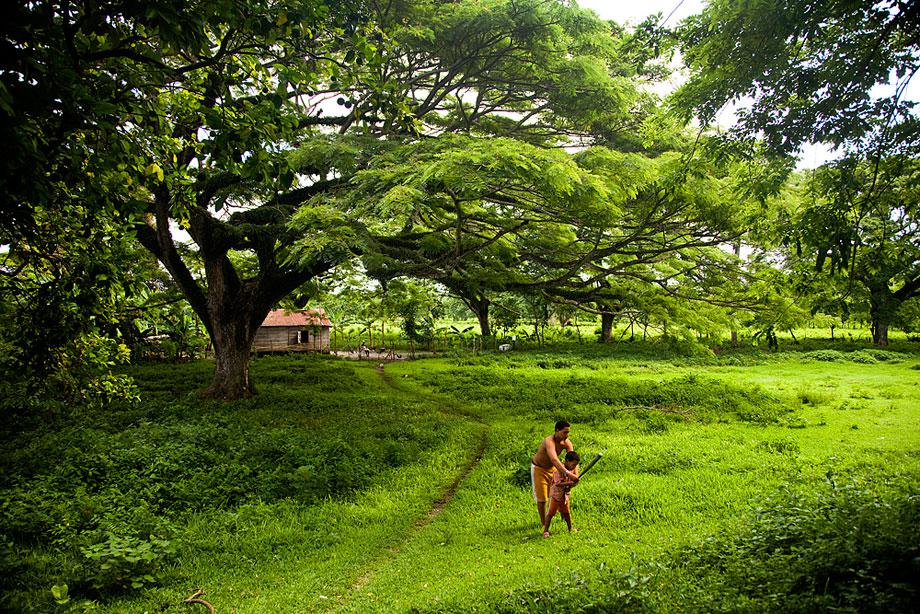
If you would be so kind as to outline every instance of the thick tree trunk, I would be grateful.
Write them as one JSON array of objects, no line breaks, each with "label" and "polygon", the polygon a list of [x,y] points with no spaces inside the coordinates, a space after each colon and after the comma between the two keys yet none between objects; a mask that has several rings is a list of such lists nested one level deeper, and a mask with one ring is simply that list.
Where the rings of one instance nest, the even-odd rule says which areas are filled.
[{"label": "thick tree trunk", "polygon": [[900,302],[886,285],[870,287],[870,312],[873,341],[877,346],[888,346],[888,329],[891,321],[900,304]]},{"label": "thick tree trunk", "polygon": [[[212,337],[215,355],[215,369],[211,385],[201,393],[203,397],[216,399],[233,400],[252,396],[255,392],[249,376],[250,353],[255,331],[259,325],[252,326],[252,314],[236,312],[231,318],[224,314],[222,319],[214,319],[215,324],[212,328]],[[257,319],[260,324],[264,319],[264,314]]]},{"label": "thick tree trunk", "polygon": [[614,313],[604,312],[601,315],[601,336],[600,341],[603,343],[608,343],[612,341],[612,331],[614,320]]},{"label": "thick tree trunk", "polygon": [[[197,193],[198,206],[190,209],[188,232],[200,248],[199,255],[204,266],[204,280],[194,274],[177,248],[170,231],[170,210],[175,200],[165,184],[155,191],[150,213],[135,225],[138,240],[164,265],[207,329],[216,359],[214,376],[210,385],[202,394],[207,397],[230,400],[251,396],[254,392],[249,375],[250,350],[255,333],[274,304],[303,283],[330,269],[337,262],[320,260],[303,269],[284,269],[276,259],[275,237],[253,243],[251,236],[244,240],[224,222],[213,217],[209,212],[210,199],[216,195],[215,185]],[[241,244],[255,250],[259,258],[260,276],[247,280],[242,280],[228,256],[229,251]]]},{"label": "thick tree trunk", "polygon": [[202,392],[202,397],[231,400],[249,397],[255,392],[250,380],[249,375],[250,345],[248,344],[244,347],[232,346],[228,347],[215,346],[215,372],[210,386]]},{"label": "thick tree trunk", "polygon": [[479,322],[481,335],[485,337],[491,336],[491,331],[489,319],[489,310],[490,300],[483,298],[471,299],[469,302],[469,306],[476,316]]},{"label": "thick tree trunk", "polygon": [[874,320],[872,325],[873,341],[876,345],[883,346],[888,346],[888,330],[889,326],[888,322]]}]

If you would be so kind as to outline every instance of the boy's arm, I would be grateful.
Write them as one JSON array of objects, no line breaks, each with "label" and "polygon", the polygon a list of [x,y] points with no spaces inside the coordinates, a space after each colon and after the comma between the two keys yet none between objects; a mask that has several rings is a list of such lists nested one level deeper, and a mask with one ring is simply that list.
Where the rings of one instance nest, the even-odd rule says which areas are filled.
[{"label": "boy's arm", "polygon": [[575,479],[569,480],[564,480],[560,485],[569,489],[578,484],[579,480],[579,466],[575,466],[577,467],[571,472]]}]

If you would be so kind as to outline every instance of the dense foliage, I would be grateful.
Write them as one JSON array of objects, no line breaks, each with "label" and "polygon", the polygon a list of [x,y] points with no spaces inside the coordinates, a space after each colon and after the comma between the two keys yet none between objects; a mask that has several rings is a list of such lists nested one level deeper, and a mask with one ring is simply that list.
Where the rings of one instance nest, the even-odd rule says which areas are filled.
[{"label": "dense foliage", "polygon": [[347,365],[330,362],[264,360],[257,365],[267,388],[258,401],[229,414],[221,403],[197,403],[193,393],[207,377],[207,362],[130,371],[142,382],[144,405],[121,403],[100,410],[75,408],[47,422],[47,414],[18,412],[7,404],[2,410],[17,419],[5,423],[0,463],[5,468],[0,499],[0,524],[4,538],[2,563],[4,582],[2,608],[43,612],[48,607],[46,598],[37,598],[53,581],[68,584],[71,594],[95,598],[142,587],[163,579],[181,545],[182,526],[192,514],[234,510],[250,502],[290,501],[308,505],[370,487],[386,471],[412,463],[456,434],[456,427],[442,422],[435,409],[394,397],[373,401],[375,390]]},{"label": "dense foliage", "polygon": [[[651,19],[629,30],[564,0],[203,0],[198,3],[44,0],[12,6],[0,33],[0,356],[0,611],[151,611],[179,604],[187,587],[209,582],[221,611],[546,611],[911,611],[919,595],[917,338],[889,340],[889,329],[920,330],[920,132],[909,87],[919,67],[920,2],[713,1],[670,33]],[[547,426],[563,416],[575,424],[579,448],[610,453],[575,496],[587,535],[531,540],[527,461]],[[323,305],[333,322],[332,351],[368,343],[380,352],[447,350],[440,360],[348,363],[318,356],[250,357],[253,337],[270,309]],[[666,106],[650,91],[667,74],[662,55],[677,44],[690,77]],[[810,172],[794,172],[796,151],[808,142],[837,146],[838,159]],[[710,124],[725,106],[741,102],[736,125],[722,132]],[[870,339],[839,334],[837,323],[870,322]]]}]

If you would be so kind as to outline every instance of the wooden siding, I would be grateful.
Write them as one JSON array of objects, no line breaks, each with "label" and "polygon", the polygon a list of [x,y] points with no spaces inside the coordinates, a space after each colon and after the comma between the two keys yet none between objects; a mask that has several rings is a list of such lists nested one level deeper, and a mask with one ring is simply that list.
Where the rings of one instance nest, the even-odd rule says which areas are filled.
[{"label": "wooden siding", "polygon": [[[251,351],[258,352],[328,352],[330,347],[330,327],[299,327],[262,327],[256,332]],[[303,343],[297,341],[300,332],[307,332],[307,342]]]}]

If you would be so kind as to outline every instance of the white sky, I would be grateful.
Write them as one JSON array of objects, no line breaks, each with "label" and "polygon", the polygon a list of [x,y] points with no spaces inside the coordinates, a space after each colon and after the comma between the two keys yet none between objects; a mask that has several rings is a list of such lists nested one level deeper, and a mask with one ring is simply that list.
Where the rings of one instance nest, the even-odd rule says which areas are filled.
[{"label": "white sky", "polygon": [[663,18],[670,16],[666,25],[675,25],[682,19],[693,14],[701,12],[706,3],[702,0],[589,0],[576,0],[579,6],[594,10],[601,17],[605,19],[612,19],[624,25],[635,25],[651,14],[661,13]]}]

